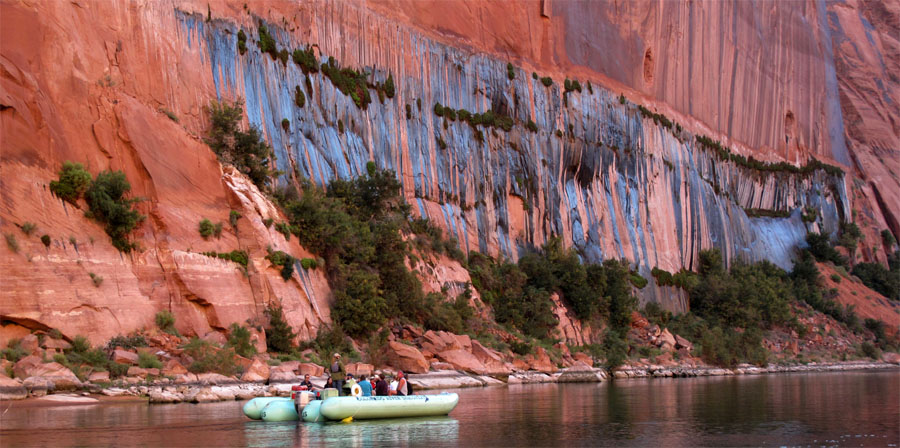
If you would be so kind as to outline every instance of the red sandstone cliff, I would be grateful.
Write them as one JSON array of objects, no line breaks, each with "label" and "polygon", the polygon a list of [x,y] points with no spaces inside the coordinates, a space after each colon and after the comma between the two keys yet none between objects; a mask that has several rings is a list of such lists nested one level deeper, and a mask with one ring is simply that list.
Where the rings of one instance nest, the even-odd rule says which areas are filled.
[{"label": "red sandstone cliff", "polygon": [[[263,218],[277,218],[278,211],[246,180],[221,167],[200,137],[206,128],[204,107],[219,91],[208,49],[194,42],[176,16],[178,10],[252,29],[257,16],[289,30],[298,42],[316,42],[320,51],[352,66],[405,67],[408,77],[422,67],[400,57],[392,39],[412,28],[438,42],[476,54],[484,53],[555,78],[579,77],[669,114],[688,129],[720,137],[739,151],[762,160],[802,163],[811,155],[852,168],[846,181],[852,206],[861,212],[868,243],[861,252],[866,259],[883,259],[883,253],[870,248],[878,229],[889,227],[899,235],[898,126],[898,3],[750,2],[691,2],[493,1],[263,2],[201,2],[141,1],[126,3],[94,1],[40,2],[0,1],[0,231],[17,236],[19,252],[1,247],[0,343],[28,329],[59,328],[65,335],[88,334],[96,342],[152,324],[153,313],[166,308],[176,312],[181,333],[201,335],[238,323],[260,321],[265,304],[280,300],[290,323],[307,339],[329,318],[329,289],[322,274],[312,269],[285,283],[264,258],[268,246],[303,257],[305,250],[262,224]],[[109,168],[125,171],[148,219],[134,234],[142,250],[127,256],[116,251],[99,225],[85,218],[82,211],[51,196],[47,186],[64,160],[81,161],[93,173]],[[698,249],[685,250],[671,217],[675,212],[646,196],[638,200],[656,205],[638,218],[659,223],[656,263],[674,272]],[[514,235],[542,234],[548,227],[538,222],[553,204],[539,202],[532,218],[515,195],[509,213],[501,216]],[[246,275],[233,263],[205,257],[199,252],[246,249],[253,259]],[[195,228],[202,218],[227,222],[223,238],[204,242]],[[777,203],[764,181],[744,195]],[[406,130],[388,136],[395,147],[409,147]],[[236,232],[227,227],[230,209],[243,213]],[[16,226],[28,221],[37,224],[36,235],[26,237]],[[433,198],[424,202],[430,216],[441,216],[441,208]],[[627,232],[627,224],[603,222],[609,233]],[[665,182],[649,181],[655,196],[668,189]],[[650,152],[669,143],[661,137],[650,141]],[[90,281],[90,272],[105,278],[99,288]],[[53,243],[46,249],[37,236],[49,234]],[[487,250],[496,251],[502,240],[492,237]],[[578,215],[591,215],[585,204],[577,203]],[[616,244],[607,239],[604,249],[616,254]],[[474,179],[454,179],[459,185],[473,185]],[[172,122],[163,111],[174,112],[179,122]],[[581,329],[565,329],[579,340]]]}]

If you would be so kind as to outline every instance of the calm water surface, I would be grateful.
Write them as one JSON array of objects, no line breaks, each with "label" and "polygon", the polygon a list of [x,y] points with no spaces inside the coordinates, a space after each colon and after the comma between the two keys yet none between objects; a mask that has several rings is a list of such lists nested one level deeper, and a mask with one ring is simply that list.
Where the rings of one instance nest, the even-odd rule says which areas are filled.
[{"label": "calm water surface", "polygon": [[372,447],[399,445],[408,446],[789,446],[897,446],[900,441],[900,371],[770,375],[766,376],[636,380],[597,384],[533,385],[459,390],[460,404],[449,417],[324,424],[270,423],[248,420],[241,415],[242,401],[195,405],[153,405],[128,403],[59,407],[31,407],[5,402],[0,422],[0,446],[349,446]]}]

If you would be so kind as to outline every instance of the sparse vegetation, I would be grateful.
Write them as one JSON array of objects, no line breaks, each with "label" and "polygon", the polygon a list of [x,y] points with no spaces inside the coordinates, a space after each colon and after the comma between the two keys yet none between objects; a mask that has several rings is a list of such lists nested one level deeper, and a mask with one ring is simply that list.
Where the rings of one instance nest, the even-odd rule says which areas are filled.
[{"label": "sparse vegetation", "polygon": [[239,125],[243,115],[242,103],[236,102],[231,105],[214,101],[209,106],[211,125],[206,141],[222,162],[231,164],[247,176],[260,189],[266,191],[271,183],[271,178],[274,173],[269,167],[272,150],[264,141],[258,129],[251,127],[246,131],[242,131]]},{"label": "sparse vegetation", "polygon": [[104,278],[92,272],[90,272],[89,275],[95,287],[99,287],[102,285]]},{"label": "sparse vegetation", "polygon": [[10,233],[6,233],[4,236],[8,249],[14,253],[18,253],[19,249],[19,245],[17,240],[14,234]]},{"label": "sparse vegetation", "polygon": [[238,220],[242,217],[242,215],[239,211],[235,210],[231,210],[229,214],[229,221],[232,227],[236,229],[237,227]]},{"label": "sparse vegetation", "polygon": [[84,194],[89,206],[88,216],[93,219],[104,224],[106,233],[111,237],[113,246],[123,252],[129,252],[138,246],[128,240],[128,234],[138,226],[146,217],[132,208],[135,203],[143,200],[139,198],[126,198],[125,195],[132,189],[123,172],[119,171],[101,171]]},{"label": "sparse vegetation", "polygon": [[293,340],[296,335],[290,325],[285,321],[281,305],[269,304],[265,312],[269,319],[269,324],[265,329],[267,346],[272,351],[284,353],[292,352],[293,344]]},{"label": "sparse vegetation", "polygon": [[237,45],[240,55],[244,55],[247,50],[246,41],[247,37],[244,31],[242,29],[237,32]]},{"label": "sparse vegetation", "polygon": [[90,173],[86,171],[80,163],[65,161],[59,173],[59,180],[50,182],[50,191],[56,196],[74,205],[90,187],[92,182]]},{"label": "sparse vegetation", "polygon": [[320,69],[325,76],[345,95],[349,96],[358,108],[365,110],[371,102],[371,98],[368,89],[367,79],[367,74],[350,68],[342,68],[338,65],[333,57],[329,57],[328,62],[321,65]]},{"label": "sparse vegetation", "polygon": [[142,351],[138,353],[138,365],[140,368],[149,369],[155,368],[156,369],[162,369],[162,364],[156,356],[150,353]]},{"label": "sparse vegetation", "polygon": [[514,67],[511,63],[507,63],[507,76],[509,80],[514,80],[515,78],[515,72]]},{"label": "sparse vegetation", "polygon": [[235,351],[231,348],[223,349],[218,347],[212,343],[195,337],[182,347],[183,351],[194,361],[186,368],[192,373],[215,372],[227,376],[233,375],[237,370],[235,360]]},{"label": "sparse vegetation", "polygon": [[295,95],[294,97],[295,103],[299,108],[303,108],[305,105],[306,99],[305,95],[301,89],[300,86],[296,86],[295,89]]},{"label": "sparse vegetation", "polygon": [[[318,62],[315,57],[313,49],[309,45],[304,49],[295,49],[292,54],[292,61],[299,66],[305,75],[318,72],[319,68]],[[309,79],[307,75],[307,80]]]},{"label": "sparse vegetation", "polygon": [[215,226],[209,219],[203,218],[199,223],[198,230],[200,234],[204,239],[207,239],[215,234]]},{"label": "sparse vegetation", "polygon": [[40,237],[41,241],[48,249],[51,243],[51,238],[49,235],[45,234]]},{"label": "sparse vegetation", "polygon": [[249,329],[236,323],[232,323],[229,329],[230,330],[227,339],[227,346],[232,348],[239,355],[246,358],[250,358],[257,353],[256,347],[251,342],[251,334]]},{"label": "sparse vegetation", "polygon": [[231,261],[241,265],[245,268],[248,266],[249,261],[249,257],[246,251],[240,250],[232,250],[234,251],[221,253],[213,251],[208,252],[204,252],[201,254],[209,257],[222,259]]},{"label": "sparse vegetation", "polygon": [[157,312],[155,316],[155,323],[158,328],[163,331],[167,333],[174,334],[176,333],[175,326],[175,316],[171,312],[167,310],[162,310],[164,311]]},{"label": "sparse vegetation", "polygon": [[33,233],[37,226],[33,223],[29,222],[24,222],[20,227],[21,231],[27,235],[25,236],[29,236]]},{"label": "sparse vegetation", "polygon": [[553,82],[552,78],[550,77],[543,77],[540,79],[542,84],[546,87],[548,87],[552,86]]}]

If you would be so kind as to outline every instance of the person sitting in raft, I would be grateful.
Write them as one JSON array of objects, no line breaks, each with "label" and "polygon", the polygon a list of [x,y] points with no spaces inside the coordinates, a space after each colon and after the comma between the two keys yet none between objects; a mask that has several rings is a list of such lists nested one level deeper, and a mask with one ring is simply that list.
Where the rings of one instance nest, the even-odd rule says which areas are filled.
[{"label": "person sitting in raft", "polygon": [[325,385],[322,387],[326,389],[329,388],[335,388],[334,380],[329,376],[330,377],[327,377]]},{"label": "person sitting in raft", "polygon": [[384,378],[384,374],[379,374],[377,378],[375,386],[375,396],[385,396],[389,395],[389,387],[387,383]]},{"label": "person sitting in raft", "polygon": [[349,373],[346,375],[346,379],[343,385],[343,389],[346,391],[346,395],[352,395],[352,389],[353,385],[357,384],[357,382],[353,375]]},{"label": "person sitting in raft", "polygon": [[367,397],[373,395],[373,387],[371,383],[364,374],[363,376],[362,374],[359,384],[362,390],[362,396]]},{"label": "person sitting in raft", "polygon": [[334,383],[334,387],[338,390],[338,394],[341,395],[343,394],[343,384],[346,376],[346,372],[344,366],[340,361],[341,355],[338,353],[334,353],[332,362],[329,368],[330,372],[330,377]]},{"label": "person sitting in raft", "polygon": [[303,380],[300,384],[300,386],[304,386],[310,391],[315,389],[316,388],[311,381],[311,376],[308,374],[306,374]]}]

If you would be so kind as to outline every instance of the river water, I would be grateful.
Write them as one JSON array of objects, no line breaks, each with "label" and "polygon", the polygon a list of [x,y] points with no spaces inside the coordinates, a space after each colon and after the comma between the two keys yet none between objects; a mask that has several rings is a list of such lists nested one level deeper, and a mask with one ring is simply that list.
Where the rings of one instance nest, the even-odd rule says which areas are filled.
[{"label": "river water", "polygon": [[352,446],[356,447],[407,446],[751,446],[897,446],[900,441],[900,372],[848,372],[669,379],[627,380],[598,384],[523,385],[459,390],[460,403],[449,417],[324,424],[270,423],[247,420],[241,413],[242,401],[205,404],[149,405],[143,402],[111,403],[83,406],[38,407],[24,403],[4,402],[0,425],[0,446]]}]

